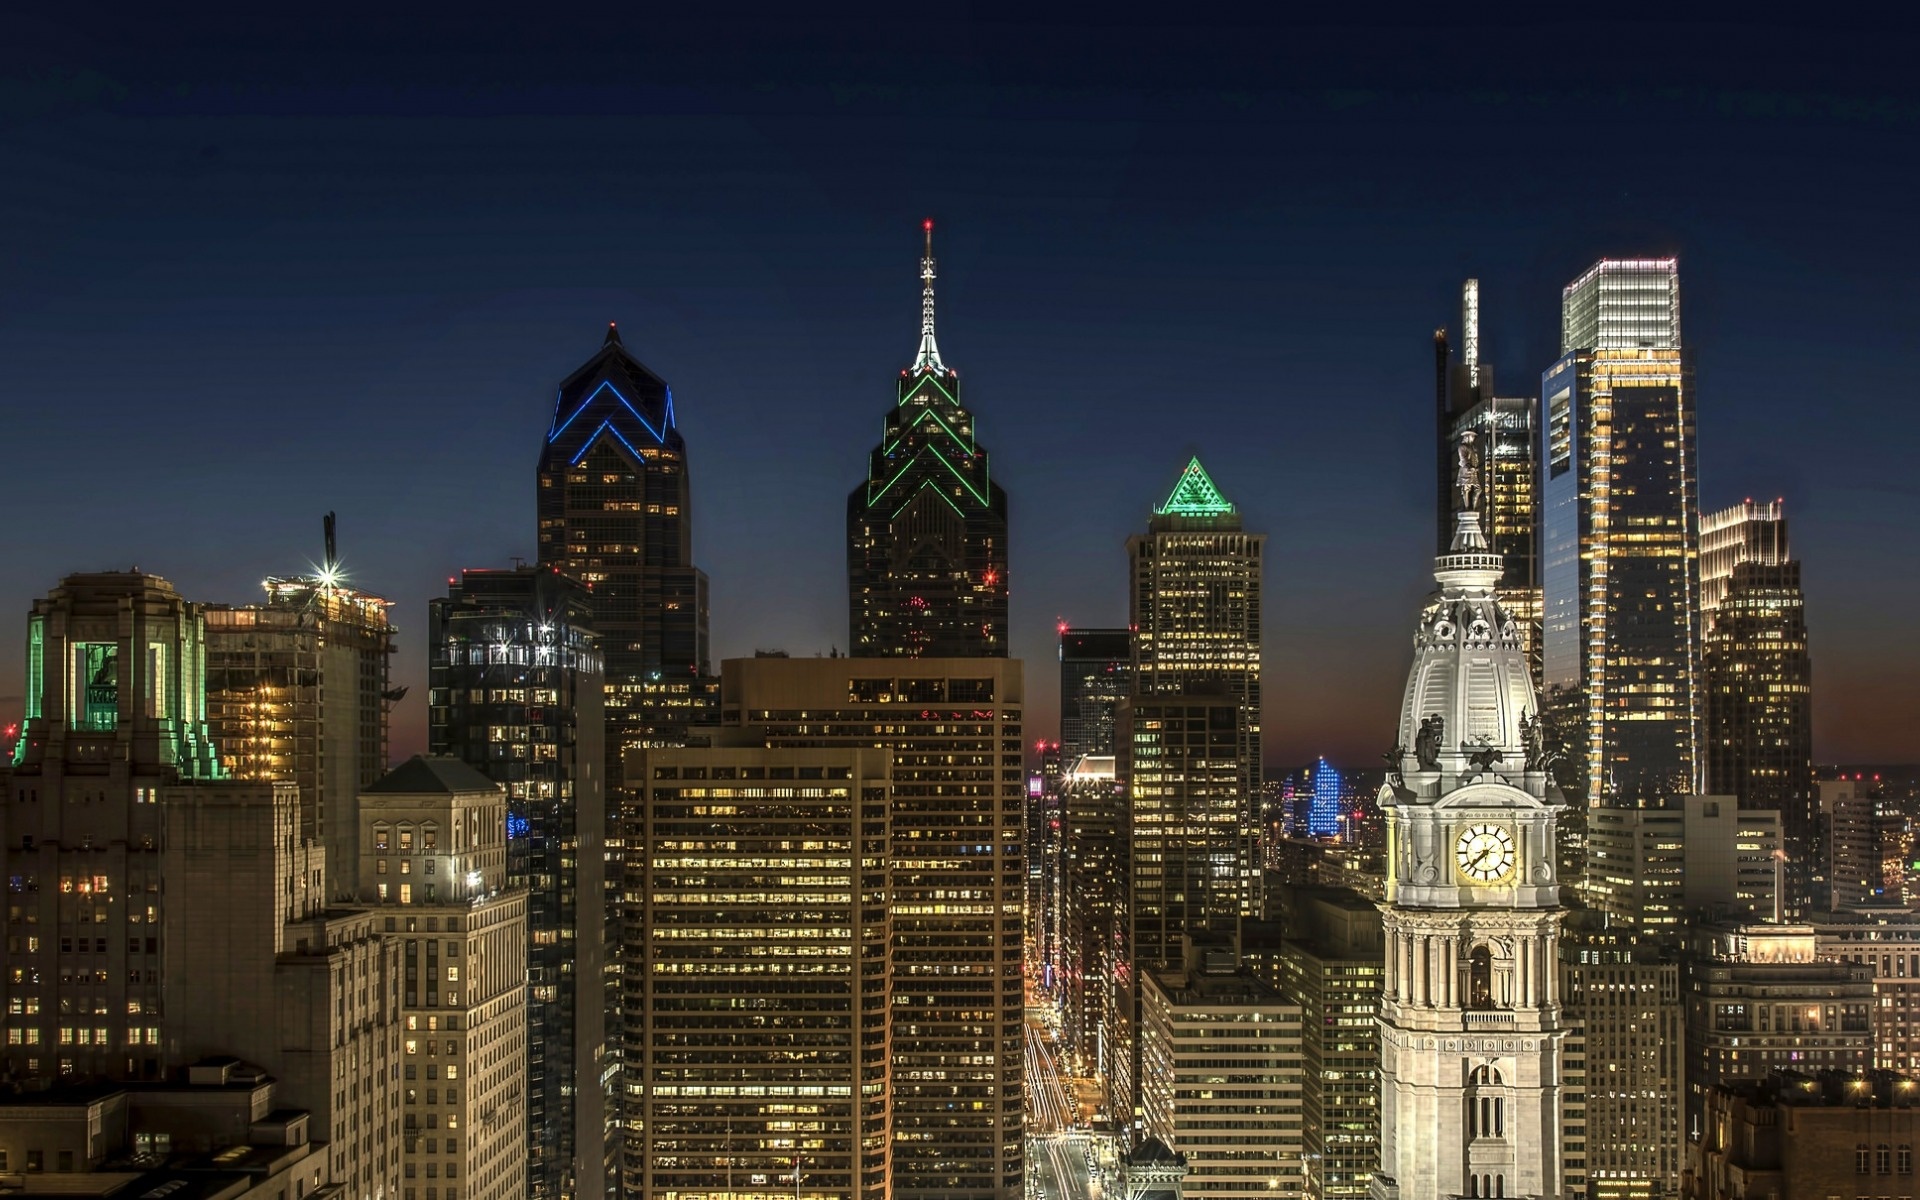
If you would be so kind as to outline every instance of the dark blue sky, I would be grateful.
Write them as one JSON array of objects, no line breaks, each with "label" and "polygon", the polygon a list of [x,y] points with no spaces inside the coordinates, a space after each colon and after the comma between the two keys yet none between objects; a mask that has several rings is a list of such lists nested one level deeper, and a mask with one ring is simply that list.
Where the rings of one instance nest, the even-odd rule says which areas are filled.
[{"label": "dark blue sky", "polygon": [[[1851,761],[1920,759],[1920,645],[1910,613],[1920,586],[1914,329],[1920,328],[1920,104],[1900,27],[1451,23],[1372,28],[1138,18],[1113,5],[1046,20],[970,6],[918,23],[902,8],[723,10],[699,18],[633,5],[591,16],[384,13],[300,26],[275,9],[169,15],[42,7],[0,18],[0,394],[9,415],[0,490],[12,515],[0,590],[0,633],[66,571],[139,564],[205,601],[253,601],[261,578],[317,560],[321,512],[339,511],[344,562],[358,583],[398,601],[399,752],[424,744],[424,607],[452,570],[533,556],[533,468],[555,386],[618,320],[629,348],[672,383],[694,470],[696,556],[713,578],[715,657],[777,646],[802,655],[845,644],[844,506],[916,341],[918,220],[936,218],[942,342],[1011,499],[1014,647],[1029,663],[1032,732],[1054,726],[1053,624],[1125,621],[1124,544],[1194,450],[1269,542],[1266,729],[1276,766],[1322,753],[1363,766],[1388,742],[1431,536],[1431,331],[1455,325],[1459,281],[1482,279],[1486,351],[1506,389],[1529,389],[1556,349],[1558,289],[1600,254],[1679,254],[1686,339],[1698,359],[1703,503],[1784,495],[1806,577],[1816,659],[1818,755]],[[0,635],[0,697],[19,692],[20,637]]]}]

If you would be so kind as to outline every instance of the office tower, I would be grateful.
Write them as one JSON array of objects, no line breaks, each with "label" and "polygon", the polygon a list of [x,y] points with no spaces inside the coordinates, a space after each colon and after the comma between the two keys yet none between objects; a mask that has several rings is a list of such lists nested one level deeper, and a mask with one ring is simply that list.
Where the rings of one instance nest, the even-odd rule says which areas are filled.
[{"label": "office tower", "polygon": [[1492,365],[1486,358],[1480,331],[1481,295],[1478,279],[1468,279],[1462,289],[1461,361],[1454,362],[1443,331],[1436,335],[1437,451],[1436,553],[1447,553],[1454,533],[1452,491],[1463,451],[1479,466],[1482,489],[1475,503],[1489,547],[1504,558],[1503,574],[1495,593],[1520,630],[1539,687],[1541,600],[1538,545],[1539,505],[1538,448],[1538,403],[1534,397],[1503,397],[1496,395]]},{"label": "office tower", "polygon": [[17,1080],[52,1080],[64,1076],[152,1079],[162,1071],[162,974],[168,963],[163,931],[169,894],[162,891],[163,792],[181,785],[273,792],[272,784],[226,783],[204,721],[204,613],[157,576],[128,572],[72,575],[34,605],[28,620],[24,723],[6,785],[4,864],[13,919],[0,963],[8,1010],[7,1073]]},{"label": "office tower", "polygon": [[1742,805],[1780,811],[1787,849],[1785,900],[1789,915],[1807,911],[1822,850],[1812,763],[1811,670],[1799,562],[1789,557],[1783,503],[1746,503],[1701,516],[1701,584],[1706,703],[1705,774],[1708,791],[1737,796]]},{"label": "office tower", "polygon": [[1312,797],[1308,813],[1307,834],[1313,837],[1334,837],[1339,835],[1341,828],[1342,776],[1321,756],[1312,769]]},{"label": "office tower", "polygon": [[1898,902],[1814,914],[1813,923],[1817,958],[1863,965],[1872,969],[1873,1068],[1910,1073],[1920,1066],[1920,915]]},{"label": "office tower", "polygon": [[1297,1199],[1305,1195],[1302,1008],[1240,965],[1231,941],[1191,944],[1176,964],[1143,971],[1141,990],[1141,1094],[1147,1134],[1187,1160],[1186,1190],[1198,1196]]},{"label": "office tower", "polygon": [[706,575],[693,564],[690,481],[686,451],[668,385],[627,351],[616,328],[610,325],[601,350],[560,383],[553,417],[538,463],[538,562],[590,585],[593,623],[603,643],[609,763],[616,778],[621,744],[675,738],[690,720],[705,719],[708,693],[694,685],[708,671],[708,589]]},{"label": "office tower", "polygon": [[1652,809],[1596,809],[1591,812],[1588,836],[1589,867],[1582,889],[1586,902],[1620,926],[1650,933],[1680,927],[1691,913],[1713,913],[1721,919],[1772,920],[1777,917],[1782,844],[1778,812],[1741,808],[1732,796],[1684,796],[1675,807]]},{"label": "office tower", "polygon": [[1787,924],[1702,925],[1691,932],[1685,978],[1686,1128],[1689,1139],[1702,1136],[1709,1093],[1719,1084],[1764,1076],[1770,1069],[1866,1071],[1872,1065],[1873,970],[1864,964],[1820,961],[1813,927]]},{"label": "office tower", "polygon": [[527,892],[527,1168],[534,1197],[599,1197],[617,1176],[619,1147],[608,1013],[618,1011],[619,993],[610,968],[618,936],[618,883],[606,879],[606,831],[610,823],[603,716],[604,665],[590,589],[551,568],[465,571],[429,609],[430,753],[457,759],[505,789],[506,888]]},{"label": "office tower", "polygon": [[528,1123],[528,895],[508,882],[508,805],[504,788],[456,758],[415,756],[364,790],[361,813],[361,896],[404,941],[406,978],[402,1001],[405,1140],[402,1159],[407,1191],[425,1187],[424,1200],[519,1200],[529,1194]]},{"label": "office tower", "polygon": [[1803,1069],[1774,1069],[1759,1077],[1716,1086],[1708,1095],[1703,1136],[1688,1147],[1688,1200],[1766,1200],[1811,1197],[1909,1194],[1914,1186],[1914,1146],[1920,1139],[1920,1081],[1908,1075]]},{"label": "office tower", "polygon": [[1885,796],[1886,789],[1877,781],[1856,777],[1819,781],[1817,827],[1824,859],[1816,876],[1822,894],[1816,910],[1845,910],[1890,899],[1898,902],[1905,890],[1890,888],[1887,878],[1890,869],[1898,876],[1903,862],[1892,857],[1905,823],[1895,802]]},{"label": "office tower", "polygon": [[388,616],[390,602],[347,585],[330,555],[319,574],[266,579],[264,604],[206,607],[207,720],[225,770],[235,779],[292,781],[300,788],[302,837],[320,842],[326,849],[328,882],[336,898],[354,895],[357,889],[357,797],[388,769],[389,677],[395,630]]},{"label": "office tower", "polygon": [[886,416],[881,443],[870,453],[868,477],[849,494],[847,510],[850,629],[850,653],[857,657],[1005,657],[1008,644],[1008,525],[1006,493],[990,479],[988,454],[975,440],[974,417],[962,403],[958,374],[942,362],[934,332],[934,262],[930,220],[925,222],[921,338],[913,364],[899,374],[896,405]]},{"label": "office tower", "polygon": [[283,1102],[309,1111],[311,1136],[325,1144],[333,1179],[357,1200],[394,1196],[400,1181],[401,944],[365,909],[328,906],[323,847],[298,835],[301,801],[289,782],[163,787],[157,804],[161,814],[161,1004],[147,1013],[162,1013],[164,1070],[231,1056],[272,1074]]},{"label": "office tower", "polygon": [[1283,938],[1277,926],[1249,926],[1243,955],[1256,971],[1303,1011],[1304,1141],[1308,1194],[1321,1200],[1366,1198],[1379,1160],[1379,1014],[1385,953],[1384,933],[1379,905],[1355,891],[1340,889],[1293,889]]},{"label": "office tower", "polygon": [[1244,753],[1242,709],[1236,698],[1223,692],[1199,692],[1137,696],[1121,709],[1119,771],[1129,794],[1128,835],[1132,965],[1178,966],[1184,938],[1212,935],[1233,936],[1242,917],[1256,915],[1260,897],[1254,854],[1258,828],[1249,812]]},{"label": "office tower", "polygon": [[1634,1200],[1639,1197],[1679,1195],[1684,1162],[1682,1132],[1682,1035],[1684,1022],[1679,957],[1669,943],[1608,926],[1599,915],[1587,911],[1570,918],[1557,963],[1567,1035],[1563,1055],[1566,1102],[1564,1121],[1568,1192],[1600,1200]]},{"label": "office tower", "polygon": [[1069,769],[1085,755],[1109,756],[1115,753],[1114,737],[1116,709],[1130,694],[1132,683],[1132,633],[1124,629],[1073,629],[1062,624],[1058,634],[1061,671],[1061,760]]},{"label": "office tower", "polygon": [[1456,533],[1450,552],[1435,558],[1436,590],[1416,624],[1414,656],[1381,802],[1388,826],[1388,875],[1384,919],[1387,950],[1381,1009],[1381,1156],[1372,1191],[1377,1200],[1438,1200],[1439,1196],[1559,1196],[1562,1185],[1561,1021],[1556,968],[1561,919],[1554,834],[1562,797],[1551,781],[1524,644],[1516,623],[1496,598],[1503,560],[1488,550],[1472,503],[1478,480],[1465,470],[1456,489]]},{"label": "office tower", "polygon": [[888,854],[891,754],[870,748],[773,749],[748,744],[633,751],[628,783],[638,801],[625,885],[633,911],[631,955],[638,966],[628,990],[626,1191],[635,1196],[789,1194],[881,1200],[888,1195],[890,1071]]},{"label": "office tower", "polygon": [[1127,812],[1124,786],[1116,775],[1113,755],[1086,755],[1072,768],[1063,790],[1064,849],[1066,886],[1061,939],[1061,1042],[1078,1064],[1077,1075],[1111,1081],[1118,1071],[1127,1083],[1131,1067],[1131,1047],[1123,1017],[1131,1008],[1126,969],[1130,965],[1127,873]]},{"label": "office tower", "polygon": [[1695,790],[1703,703],[1700,673],[1697,486],[1693,376],[1682,350],[1676,260],[1602,260],[1565,288],[1562,299],[1562,357],[1543,374],[1542,677],[1547,689],[1576,694],[1587,805],[1657,806]]},{"label": "office tower", "polygon": [[1025,876],[1023,857],[1022,668],[1017,659],[793,659],[753,658],[723,664],[721,721],[771,748],[870,748],[894,751],[888,884],[893,932],[890,989],[893,1023],[892,1188],[898,1200],[1020,1196],[1023,1189],[1024,1024],[1022,904]]},{"label": "office tower", "polygon": [[1217,489],[1196,456],[1185,466],[1167,500],[1153,510],[1147,533],[1128,538],[1131,571],[1130,623],[1135,633],[1135,692],[1146,697],[1217,688],[1240,708],[1239,755],[1247,797],[1242,806],[1250,810],[1251,798],[1261,793],[1261,587],[1265,535],[1245,532],[1238,509]]}]

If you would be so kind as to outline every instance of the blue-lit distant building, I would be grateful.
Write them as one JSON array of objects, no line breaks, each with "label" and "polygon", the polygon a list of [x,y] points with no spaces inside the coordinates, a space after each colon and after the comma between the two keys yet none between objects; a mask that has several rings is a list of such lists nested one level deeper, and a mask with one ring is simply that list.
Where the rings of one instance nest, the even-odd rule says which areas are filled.
[{"label": "blue-lit distant building", "polygon": [[1342,775],[1321,756],[1311,771],[1311,801],[1308,817],[1308,833],[1314,837],[1333,837],[1341,835]]}]

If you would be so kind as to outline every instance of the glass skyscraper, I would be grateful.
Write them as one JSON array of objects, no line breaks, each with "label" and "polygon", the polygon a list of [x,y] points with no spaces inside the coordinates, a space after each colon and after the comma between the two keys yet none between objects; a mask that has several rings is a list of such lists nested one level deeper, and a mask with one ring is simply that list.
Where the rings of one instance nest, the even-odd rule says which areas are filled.
[{"label": "glass skyscraper", "polygon": [[1130,692],[1132,677],[1131,631],[1124,629],[1075,629],[1063,625],[1059,631],[1059,652],[1061,668],[1061,708],[1060,759],[1063,769],[1069,772],[1083,755],[1110,755],[1114,754],[1115,713]]},{"label": "glass skyscraper", "polygon": [[922,260],[922,336],[914,363],[899,374],[896,406],[888,413],[881,443],[870,455],[868,477],[848,495],[848,556],[851,654],[856,657],[1005,657],[1007,653],[1007,497],[990,478],[987,452],[975,440],[974,419],[961,402],[958,373],[942,362],[934,335],[934,264],[928,220],[926,253]]},{"label": "glass skyscraper", "polygon": [[1803,912],[1810,903],[1813,877],[1824,856],[1825,824],[1817,818],[1818,800],[1812,764],[1811,667],[1799,562],[1789,556],[1783,504],[1747,502],[1700,517],[1706,706],[1705,773],[1708,792],[1736,796],[1743,807],[1778,809],[1787,856],[1783,900],[1790,913]]},{"label": "glass skyscraper", "polygon": [[1571,708],[1589,805],[1663,806],[1696,789],[1703,706],[1700,663],[1698,527],[1693,374],[1681,343],[1676,259],[1602,260],[1563,290],[1562,357],[1543,374],[1541,455],[1544,465],[1542,674],[1551,704]]}]

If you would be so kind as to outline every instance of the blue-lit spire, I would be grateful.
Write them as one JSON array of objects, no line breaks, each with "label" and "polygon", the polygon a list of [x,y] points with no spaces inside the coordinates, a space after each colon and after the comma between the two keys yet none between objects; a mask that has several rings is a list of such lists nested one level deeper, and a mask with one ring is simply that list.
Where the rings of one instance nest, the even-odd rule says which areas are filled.
[{"label": "blue-lit spire", "polygon": [[921,277],[923,281],[922,326],[921,342],[912,370],[915,374],[926,372],[946,373],[947,369],[941,360],[935,335],[935,303],[934,294],[935,262],[931,247],[931,236],[933,222],[929,217],[923,223],[926,241],[921,267]]}]

